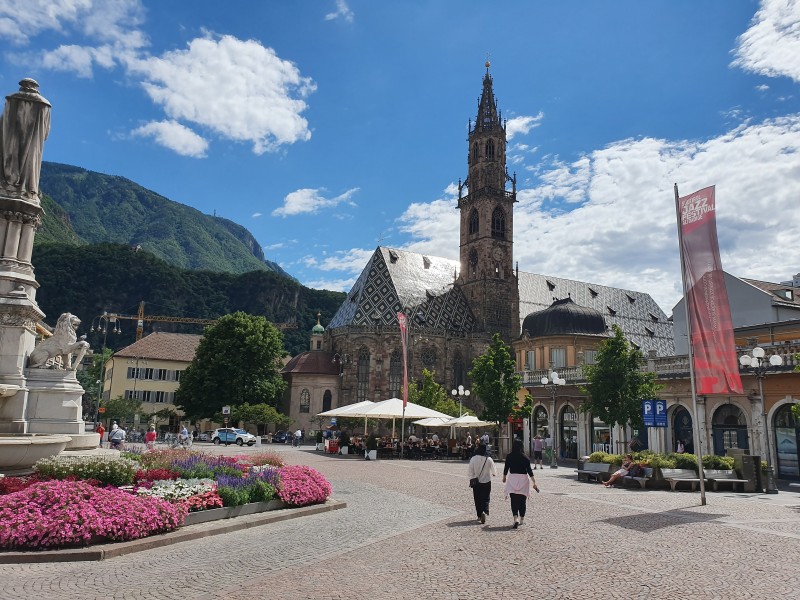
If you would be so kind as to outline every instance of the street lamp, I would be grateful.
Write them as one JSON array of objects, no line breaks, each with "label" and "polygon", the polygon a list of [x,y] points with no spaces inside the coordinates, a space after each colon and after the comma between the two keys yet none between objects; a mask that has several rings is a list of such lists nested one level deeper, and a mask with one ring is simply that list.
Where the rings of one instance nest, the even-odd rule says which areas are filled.
[{"label": "street lamp", "polygon": [[766,493],[771,494],[777,494],[778,490],[774,480],[774,473],[771,458],[769,427],[767,415],[767,409],[763,391],[763,380],[770,369],[780,367],[783,363],[782,357],[776,354],[771,355],[768,360],[765,360],[765,352],[763,348],[756,346],[751,351],[751,355],[745,354],[739,357],[739,361],[741,366],[745,368],[749,368],[754,375],[758,380],[759,392],[762,404],[763,417],[765,437],[765,446],[767,462],[766,477]]},{"label": "street lamp", "polygon": [[[555,428],[555,400],[558,388],[566,383],[566,379],[561,379],[556,371],[551,371],[548,376],[543,376],[540,381],[543,387],[551,392],[551,408],[554,426],[550,435],[551,441],[551,460],[550,469],[558,468],[556,459]],[[533,418],[533,402],[532,404],[532,420]]]},{"label": "street lamp", "polygon": [[459,385],[457,389],[452,389],[451,393],[454,397],[458,397],[459,403],[459,417],[461,417],[463,413],[463,399],[470,396],[470,389],[465,389],[463,385]]},{"label": "street lamp", "polygon": [[106,362],[105,358],[105,354],[108,330],[110,325],[112,333],[119,334],[121,333],[120,323],[115,316],[108,315],[104,310],[103,314],[92,320],[90,332],[97,332],[103,334],[103,340],[101,350],[101,365],[100,378],[97,383],[98,383],[97,401],[95,409],[95,422],[99,421],[99,411],[104,383],[105,366]]}]

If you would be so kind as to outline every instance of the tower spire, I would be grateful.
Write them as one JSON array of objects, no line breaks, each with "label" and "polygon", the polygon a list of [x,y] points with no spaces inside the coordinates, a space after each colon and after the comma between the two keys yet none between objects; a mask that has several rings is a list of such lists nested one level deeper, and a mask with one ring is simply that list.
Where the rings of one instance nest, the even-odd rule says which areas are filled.
[{"label": "tower spire", "polygon": [[475,129],[478,130],[488,131],[500,126],[500,121],[498,115],[497,107],[492,85],[493,81],[489,70],[491,63],[487,60],[485,64],[486,68],[486,73],[483,80],[483,88],[478,108],[478,112]]}]

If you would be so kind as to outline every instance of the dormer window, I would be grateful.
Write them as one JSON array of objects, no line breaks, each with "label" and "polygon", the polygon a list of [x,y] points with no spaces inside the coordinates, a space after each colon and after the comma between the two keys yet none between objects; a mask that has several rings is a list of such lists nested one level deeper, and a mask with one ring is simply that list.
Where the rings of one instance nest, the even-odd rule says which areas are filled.
[{"label": "dormer window", "polygon": [[607,306],[608,314],[611,316],[616,316],[617,312],[616,310],[609,306]]},{"label": "dormer window", "polygon": [[426,270],[430,268],[431,264],[431,261],[429,257],[425,256],[423,256],[423,263],[424,267]]},{"label": "dormer window", "polygon": [[592,298],[596,298],[599,295],[598,292],[591,288],[588,288],[589,293]]},{"label": "dormer window", "polygon": [[659,318],[655,315],[653,313],[649,313],[649,315],[650,319],[654,322],[659,322]]},{"label": "dormer window", "polygon": [[555,285],[555,284],[548,280],[547,279],[546,283],[549,291],[554,291],[556,286]]},{"label": "dormer window", "polygon": [[654,337],[654,330],[651,329],[647,327],[645,327],[645,331],[646,331],[649,337]]},{"label": "dormer window", "polygon": [[389,249],[390,262],[393,264],[397,262],[399,258],[399,256],[395,250]]},{"label": "dormer window", "polygon": [[635,303],[635,297],[631,296],[631,295],[626,293],[626,296],[628,300],[631,304]]}]

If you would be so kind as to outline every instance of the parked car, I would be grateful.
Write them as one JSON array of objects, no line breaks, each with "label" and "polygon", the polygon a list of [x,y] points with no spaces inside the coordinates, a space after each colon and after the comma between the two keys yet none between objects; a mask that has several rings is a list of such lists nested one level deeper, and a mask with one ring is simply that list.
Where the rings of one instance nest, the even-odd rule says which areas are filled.
[{"label": "parked car", "polygon": [[198,441],[211,441],[213,437],[214,430],[208,430],[201,432],[198,436]]},{"label": "parked car", "polygon": [[285,431],[279,431],[272,435],[272,443],[286,443],[289,438],[289,432]]},{"label": "parked car", "polygon": [[229,444],[234,443],[240,446],[246,444],[249,446],[253,446],[256,442],[256,437],[244,430],[235,428],[220,428],[213,431],[211,438],[213,443],[216,445],[223,443]]}]

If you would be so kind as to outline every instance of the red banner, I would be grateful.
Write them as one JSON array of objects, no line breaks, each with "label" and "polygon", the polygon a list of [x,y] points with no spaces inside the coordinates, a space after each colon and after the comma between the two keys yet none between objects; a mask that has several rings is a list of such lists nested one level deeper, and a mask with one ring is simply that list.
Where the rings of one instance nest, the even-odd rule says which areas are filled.
[{"label": "red banner", "polygon": [[743,393],[742,383],[740,378],[729,303],[719,252],[715,216],[715,188],[712,186],[678,199],[678,207],[681,248],[684,276],[685,301],[687,306],[689,341],[693,353],[696,391],[700,395]]},{"label": "red banner", "polygon": [[407,407],[408,397],[408,380],[407,357],[408,323],[406,315],[398,311],[397,316],[398,318],[403,355],[403,408]]}]

